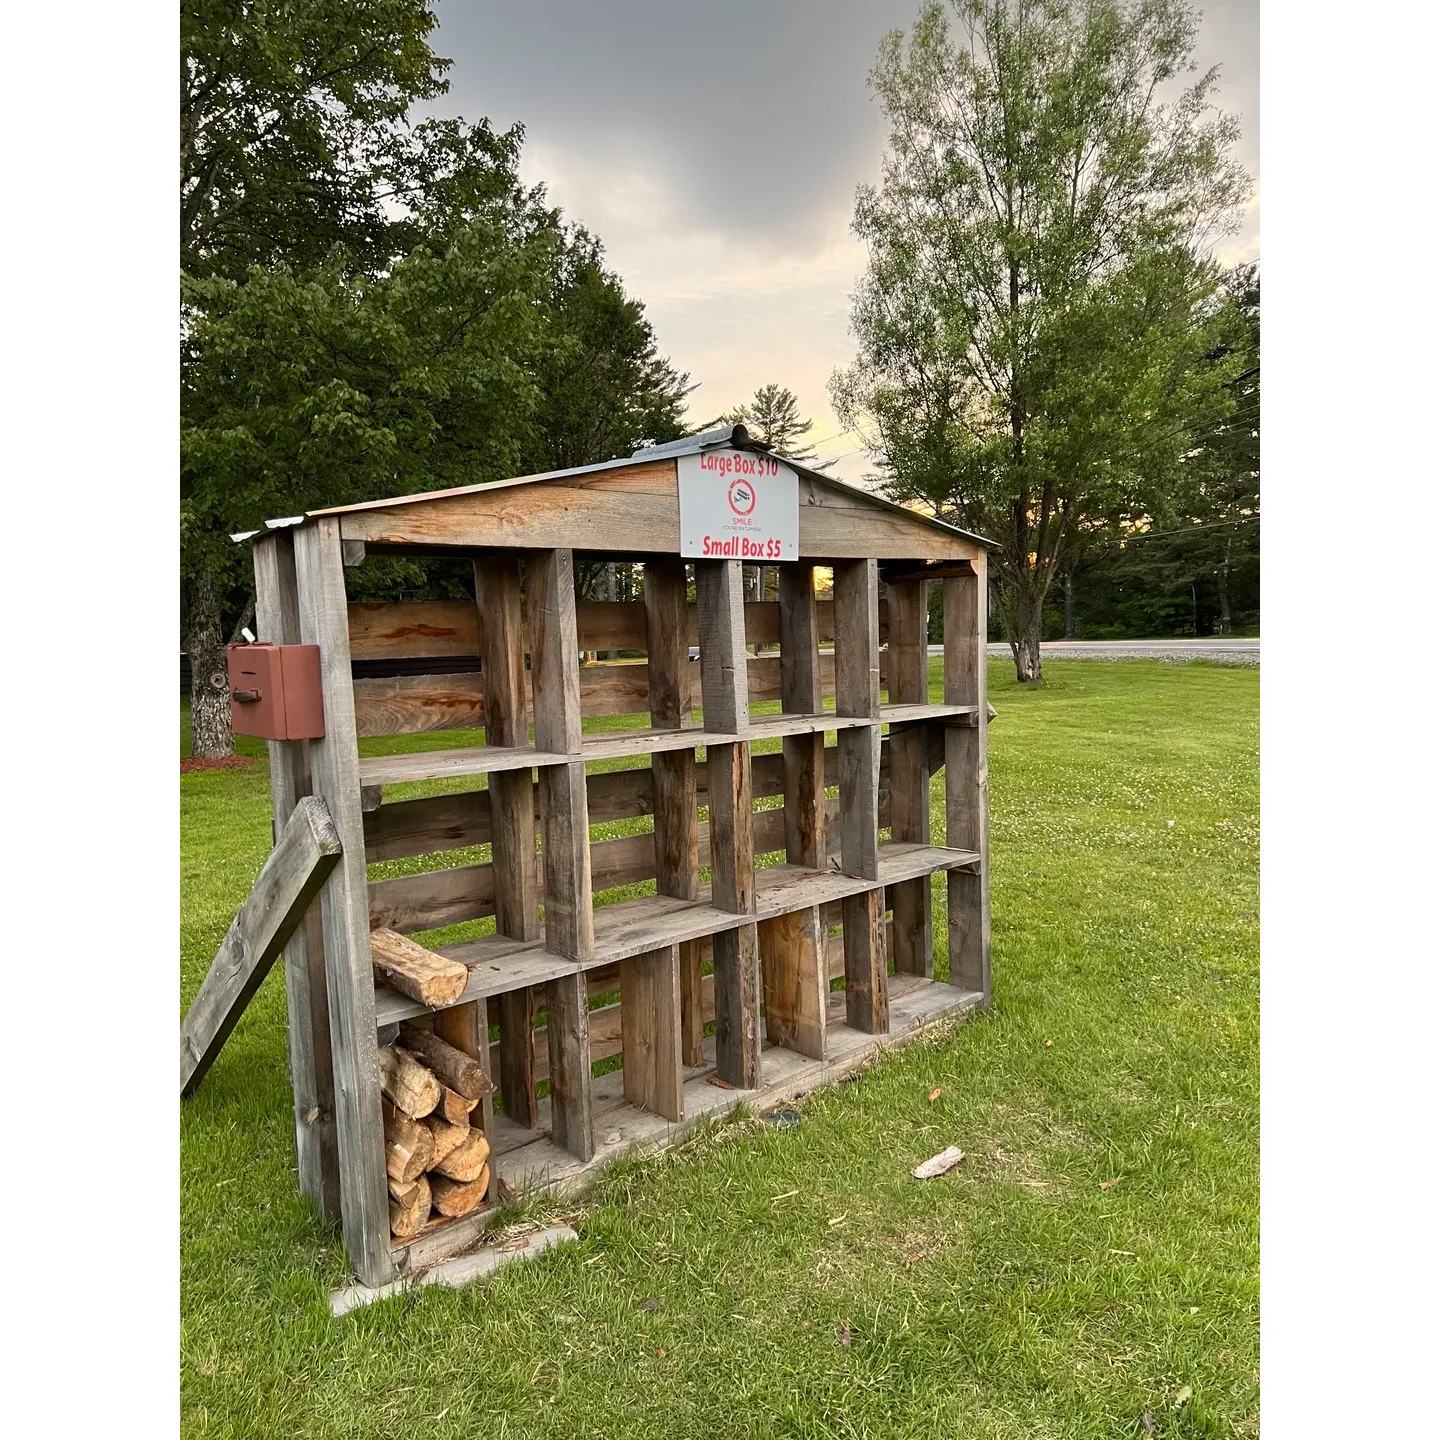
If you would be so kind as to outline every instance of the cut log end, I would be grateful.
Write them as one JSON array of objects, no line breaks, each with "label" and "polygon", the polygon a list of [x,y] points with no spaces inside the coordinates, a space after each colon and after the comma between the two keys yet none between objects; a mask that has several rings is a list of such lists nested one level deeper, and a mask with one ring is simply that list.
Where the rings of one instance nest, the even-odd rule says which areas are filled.
[{"label": "cut log end", "polygon": [[480,1062],[432,1032],[410,1022],[401,1024],[400,1042],[415,1054],[443,1084],[472,1102],[477,1102],[494,1088]]},{"label": "cut log end", "polygon": [[483,1166],[476,1178],[468,1182],[459,1182],[439,1174],[431,1179],[431,1197],[435,1211],[448,1218],[459,1218],[471,1213],[484,1202],[489,1186],[490,1174],[488,1166]]},{"label": "cut log end", "polygon": [[434,1154],[429,1168],[433,1169],[468,1142],[472,1133],[468,1124],[460,1125],[452,1124],[437,1115],[430,1115],[423,1122],[430,1131],[434,1144]]},{"label": "cut log end", "polygon": [[477,1129],[471,1129],[459,1144],[450,1149],[441,1159],[432,1162],[432,1168],[435,1173],[460,1182],[473,1181],[486,1166],[490,1150],[489,1144],[483,1132]]},{"label": "cut log end", "polygon": [[460,1094],[442,1083],[441,1100],[434,1113],[453,1125],[459,1126],[468,1124],[470,1115],[478,1103]]},{"label": "cut log end", "polygon": [[372,961],[378,978],[401,993],[433,1009],[453,1005],[460,999],[468,982],[468,971],[463,964],[445,958],[394,931],[382,928],[371,932]]},{"label": "cut log end", "polygon": [[441,1086],[434,1074],[409,1051],[397,1045],[379,1050],[379,1066],[381,1089],[397,1108],[415,1119],[420,1119],[434,1111],[441,1099]]},{"label": "cut log end", "polygon": [[390,1228],[396,1239],[407,1240],[417,1235],[427,1222],[430,1214],[432,1199],[431,1187],[427,1178],[422,1174],[410,1188],[411,1193],[405,1203],[392,1198],[389,1208]]},{"label": "cut log end", "polygon": [[429,1129],[385,1100],[382,1104],[385,1134],[387,1175],[391,1180],[406,1184],[416,1181],[428,1168],[434,1153],[434,1140]]}]

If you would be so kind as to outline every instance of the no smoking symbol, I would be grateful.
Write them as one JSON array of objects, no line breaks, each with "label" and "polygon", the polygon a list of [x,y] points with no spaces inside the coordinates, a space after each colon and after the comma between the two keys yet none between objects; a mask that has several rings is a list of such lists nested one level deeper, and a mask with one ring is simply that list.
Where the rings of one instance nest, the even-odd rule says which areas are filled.
[{"label": "no smoking symbol", "polygon": [[754,486],[744,477],[738,477],[730,483],[728,491],[728,502],[733,512],[738,516],[748,516],[753,511],[756,501]]}]

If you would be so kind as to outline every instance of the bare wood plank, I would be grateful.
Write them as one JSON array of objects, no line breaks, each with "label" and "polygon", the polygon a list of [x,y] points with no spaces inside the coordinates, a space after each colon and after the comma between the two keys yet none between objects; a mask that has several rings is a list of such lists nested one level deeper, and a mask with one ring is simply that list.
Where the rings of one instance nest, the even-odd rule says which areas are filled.
[{"label": "bare wood plank", "polygon": [[845,986],[847,1024],[866,1033],[887,1033],[889,1028],[889,1019],[883,889],[876,888],[842,899],[842,917],[846,982]]},{"label": "bare wood plank", "polygon": [[500,1036],[500,1091],[506,1116],[525,1128],[534,1128],[537,1119],[536,1068],[534,1021],[535,990],[521,987],[498,996]]},{"label": "bare wood plank", "polygon": [[677,1123],[683,1119],[683,1079],[681,1071],[681,1003],[678,947],[673,945],[620,961],[621,1015],[623,1055],[623,1093],[628,1101]]},{"label": "bare wood plank", "polygon": [[740,561],[703,560],[695,562],[700,631],[702,690],[705,728],[712,732],[741,733],[748,721],[748,686],[746,669],[741,565]]},{"label": "bare wood plank", "polygon": [[988,718],[986,688],[987,603],[985,558],[983,552],[975,562],[976,576],[944,579],[945,695],[948,702],[978,707],[974,727],[946,729],[946,812],[947,844],[977,852],[979,859],[972,872],[953,870],[947,874],[949,982],[963,989],[980,992],[987,1008],[991,997],[991,931],[988,876]]},{"label": "bare wood plank", "polygon": [[[318,1204],[325,1219],[333,1224],[340,1219],[339,1174],[321,907],[311,905],[285,948],[287,1039],[300,1190]],[[252,544],[256,586],[256,628],[260,640],[283,645],[301,642],[293,535],[288,529],[259,535]],[[301,798],[311,793],[308,741],[267,742],[272,806],[272,839],[276,839]]]},{"label": "bare wood plank", "polygon": [[[651,726],[660,729],[678,729],[690,719],[691,706],[686,628],[686,579],[684,562],[678,556],[645,565],[645,602]],[[688,749],[652,756],[655,861],[658,893],[693,900],[698,893],[699,851],[694,752]]]},{"label": "bare wood plank", "polygon": [[550,1068],[552,1134],[555,1144],[583,1161],[594,1155],[594,1145],[587,993],[583,975],[579,972],[550,981],[545,992]]},{"label": "bare wood plank", "polygon": [[825,945],[818,907],[808,907],[756,925],[763,975],[766,1034],[771,1042],[815,1059],[825,1057],[827,976],[825,972]]},{"label": "bare wood plank", "polygon": [[[738,561],[698,561],[696,567],[704,711],[706,728],[743,733],[748,724],[741,566]],[[739,743],[707,746],[707,789],[712,875],[712,903],[715,908],[737,914],[754,914],[755,888],[749,744]],[[758,945],[753,924],[717,935],[713,947],[716,991],[716,1059],[718,1076],[738,1088],[754,1088],[760,1081],[760,986]]]},{"label": "bare wood plank", "polygon": [[341,844],[324,802],[312,796],[299,800],[250,892],[234,918],[180,1027],[181,1096],[193,1094],[254,994],[293,933],[340,856]]},{"label": "bare wood plank", "polygon": [[377,862],[491,843],[490,791],[486,789],[438,795],[380,805],[364,814],[364,824],[367,864]]},{"label": "bare wood plank", "polygon": [[348,605],[347,622],[352,659],[358,661],[423,658],[460,658],[478,656],[478,630],[475,609],[468,601],[434,601],[372,603],[352,602]]},{"label": "bare wood plank", "polygon": [[[501,553],[478,558],[473,569],[483,668],[488,683],[485,719],[487,744],[522,747],[528,740],[525,652],[526,635],[522,605],[520,555]],[[540,938],[539,877],[535,846],[536,826],[534,791],[528,770],[499,773],[490,776],[492,848],[497,935],[528,942]],[[502,1096],[507,1116],[522,1124],[536,1123],[534,1008],[536,992],[528,990],[502,997],[500,1035]],[[537,577],[539,608],[545,605],[543,580]],[[553,668],[544,683],[556,683]],[[553,638],[546,633],[542,643],[553,645]],[[559,682],[564,689],[564,667]]]},{"label": "bare wood plank", "polygon": [[[922,704],[928,701],[928,586],[924,580],[896,580],[889,583],[889,698],[893,703]],[[890,737],[890,827],[894,841],[931,843],[929,745],[926,725],[893,726]],[[894,956],[897,973],[933,975],[932,889],[927,875],[892,886],[890,901],[894,922]]]},{"label": "bare wood plank", "polygon": [[443,927],[494,914],[496,909],[493,867],[489,864],[452,867],[372,882],[368,886],[368,913],[370,926],[406,933]]},{"label": "bare wood plank", "polygon": [[[818,652],[820,626],[812,566],[800,563],[781,567],[779,614],[782,681],[781,705],[784,711],[811,714],[821,711],[823,680]],[[783,737],[782,766],[785,806],[785,848],[789,863],[822,868],[825,854],[825,752],[823,731]]]},{"label": "bare wood plank", "polygon": [[346,1248],[361,1282],[382,1285],[393,1276],[378,1064],[358,756],[339,521],[327,516],[297,529],[294,536],[302,642],[319,646],[326,736],[309,742],[313,787],[327,804],[342,845],[342,854],[321,893],[340,1168],[342,1223]]},{"label": "bare wood plank", "polygon": [[678,553],[680,547],[678,494],[673,459],[615,472],[616,481],[632,488],[622,489],[577,483],[587,477],[496,487],[490,490],[409,502],[391,509],[353,510],[340,516],[345,539],[362,539],[374,545],[431,546],[478,548],[555,548],[572,544],[577,536],[623,536],[631,553]]},{"label": "bare wood plank", "polygon": [[[713,1018],[713,978],[702,976],[704,942],[700,940],[680,942],[678,948],[681,994],[681,1061],[687,1067],[699,1066],[703,1060],[703,1029],[705,1021]],[[706,983],[708,979],[709,1013],[705,1011]]]},{"label": "bare wood plank", "polygon": [[535,743],[537,750],[578,755],[582,750],[577,633],[573,576],[573,552],[569,549],[546,549],[528,557],[530,615],[532,621],[531,658],[535,703]]}]

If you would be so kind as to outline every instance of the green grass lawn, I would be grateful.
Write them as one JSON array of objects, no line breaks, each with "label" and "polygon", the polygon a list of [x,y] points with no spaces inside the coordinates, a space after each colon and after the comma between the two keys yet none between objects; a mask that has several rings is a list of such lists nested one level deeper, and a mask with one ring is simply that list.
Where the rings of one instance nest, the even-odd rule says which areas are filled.
[{"label": "green grass lawn", "polygon": [[[332,1320],[325,1293],[349,1278],[339,1241],[296,1192],[280,974],[270,976],[196,1097],[182,1105],[182,1405],[187,1436],[662,1437],[1214,1437],[1258,1434],[1258,670],[1211,666],[1047,661],[1044,688],[1021,692],[1007,663],[990,665],[995,1006],[990,1016],[895,1053],[856,1079],[808,1098],[802,1124],[783,1132],[746,1117],[704,1126],[676,1151],[612,1167],[583,1204],[535,1204],[528,1214],[570,1218],[581,1242],[459,1292],[427,1290]],[[251,769],[182,777],[182,999],[188,1000],[269,848],[268,788],[263,759]],[[967,1156],[946,1178],[921,1184],[907,1174],[918,1161],[954,1142]]]}]

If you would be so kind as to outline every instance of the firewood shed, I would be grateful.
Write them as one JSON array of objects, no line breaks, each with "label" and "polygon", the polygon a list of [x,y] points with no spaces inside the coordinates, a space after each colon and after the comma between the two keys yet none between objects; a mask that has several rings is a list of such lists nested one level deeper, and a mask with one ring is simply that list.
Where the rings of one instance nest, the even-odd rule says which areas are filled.
[{"label": "firewood shed", "polygon": [[[193,1090],[271,962],[283,953],[300,1186],[342,1230],[359,1281],[375,1287],[473,1247],[497,1206],[542,1187],[579,1186],[621,1152],[664,1144],[706,1113],[772,1108],[856,1069],[880,1049],[990,1001],[987,850],[986,541],[770,453],[731,425],[598,465],[312,512],[252,534],[259,640],[230,656],[236,727],[268,736],[276,847],[182,1026],[182,1094]],[[346,572],[376,555],[459,557],[473,565],[474,601],[349,602]],[[576,601],[575,560],[640,565],[642,602]],[[932,702],[927,670],[931,586],[943,594],[943,694]],[[745,566],[778,572],[778,599],[745,600]],[[592,826],[650,816],[644,832],[594,840]],[[400,858],[423,869],[372,880],[370,866]],[[586,652],[643,652],[644,660],[583,664]],[[633,716],[635,729],[586,728],[586,717]],[[931,776],[944,774],[944,816],[931,813]],[[935,979],[936,929],[947,976]]]}]

